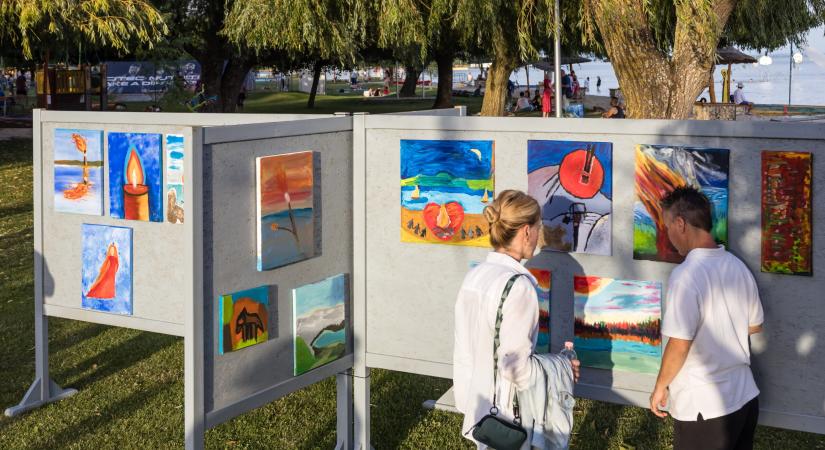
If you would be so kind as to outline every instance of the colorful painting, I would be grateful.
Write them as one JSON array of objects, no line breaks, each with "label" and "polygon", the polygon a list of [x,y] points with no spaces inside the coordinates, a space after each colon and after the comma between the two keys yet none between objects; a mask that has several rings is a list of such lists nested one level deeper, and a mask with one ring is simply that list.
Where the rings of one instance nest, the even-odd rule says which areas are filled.
[{"label": "colorful painting", "polygon": [[306,285],[293,290],[294,367],[294,375],[299,375],[340,358],[346,353],[347,338],[345,312],[349,289],[346,274],[340,274],[313,284]]},{"label": "colorful painting", "polygon": [[574,344],[578,357],[583,366],[603,369],[658,374],[661,358],[661,283],[650,281],[635,281],[576,275],[574,279],[574,295],[575,333]]},{"label": "colorful painting", "polygon": [[535,268],[529,268],[530,273],[537,279],[538,283],[536,287],[536,291],[539,305],[539,329],[535,353],[548,353],[550,350],[550,321],[551,277],[551,272],[547,270]]},{"label": "colorful painting", "polygon": [[220,355],[267,341],[268,337],[268,308],[269,286],[263,286],[230,294],[222,295],[218,298],[220,325],[218,348]]},{"label": "colorful painting", "polygon": [[489,247],[488,225],[482,214],[484,207],[494,199],[494,141],[420,140],[401,140],[401,242],[432,243]]},{"label": "colorful painting", "polygon": [[315,256],[314,201],[313,189],[314,179],[313,151],[257,157],[257,269],[261,271],[271,269],[310,258]]},{"label": "colorful painting", "polygon": [[83,308],[117,314],[132,315],[132,282],[133,278],[132,251],[132,229],[123,227],[82,224],[82,270],[81,291]]},{"label": "colorful painting", "polygon": [[762,156],[762,234],[761,271],[766,272],[813,276],[812,259],[812,157],[811,153],[795,152],[763,151]]},{"label": "colorful painting", "polygon": [[162,161],[161,134],[129,133],[108,133],[108,139],[110,216],[114,218],[158,222],[163,222],[162,165]]},{"label": "colorful painting", "polygon": [[717,243],[727,245],[728,235],[728,191],[729,151],[724,149],[640,145],[636,146],[636,184],[635,188],[637,199],[634,205],[634,259],[681,263],[684,259],[670,242],[666,232],[660,202],[666,195],[677,187],[692,186],[703,192],[711,200],[713,225],[711,232]]},{"label": "colorful painting", "polygon": [[103,135],[102,131],[70,129],[56,129],[54,133],[54,203],[55,211],[99,216],[104,214],[103,195],[103,166],[102,143]]},{"label": "colorful painting", "polygon": [[541,204],[545,243],[544,249],[555,251],[611,255],[612,179],[612,143],[534,140],[529,140],[528,145],[528,193]]},{"label": "colorful painting", "polygon": [[171,223],[183,224],[184,218],[184,148],[182,135],[166,135],[166,149],[165,153],[166,173],[166,220]]}]

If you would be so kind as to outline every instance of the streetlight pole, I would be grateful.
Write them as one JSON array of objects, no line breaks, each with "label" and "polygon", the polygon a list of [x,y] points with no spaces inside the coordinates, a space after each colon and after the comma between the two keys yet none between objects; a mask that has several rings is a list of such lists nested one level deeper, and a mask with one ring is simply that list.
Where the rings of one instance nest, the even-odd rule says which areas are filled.
[{"label": "streetlight pole", "polygon": [[554,33],[554,66],[555,71],[554,76],[556,117],[561,119],[562,115],[561,111],[562,105],[561,95],[563,95],[561,87],[561,46],[560,35],[561,31],[560,16],[560,0],[555,0],[554,11],[555,32]]},{"label": "streetlight pole", "polygon": [[788,106],[792,105],[791,104],[791,93],[792,79],[793,57],[793,45],[792,41],[790,45],[789,62],[789,79],[788,98],[789,98],[788,102]]}]

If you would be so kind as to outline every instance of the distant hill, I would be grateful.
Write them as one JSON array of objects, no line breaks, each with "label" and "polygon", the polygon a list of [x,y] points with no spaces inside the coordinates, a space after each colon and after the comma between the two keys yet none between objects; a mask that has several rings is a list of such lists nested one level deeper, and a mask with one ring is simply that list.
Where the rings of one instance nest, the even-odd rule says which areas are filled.
[{"label": "distant hill", "polygon": [[[80,166],[84,165],[82,161],[72,160],[55,160],[53,164],[57,165]],[[87,161],[87,165],[93,167],[103,167],[103,161]]]},{"label": "distant hill", "polygon": [[441,172],[436,175],[419,175],[401,180],[401,186],[414,186],[418,185],[432,187],[449,187],[468,188],[472,190],[478,190],[487,189],[492,191],[494,188],[492,179],[471,180],[455,177],[449,173]]}]

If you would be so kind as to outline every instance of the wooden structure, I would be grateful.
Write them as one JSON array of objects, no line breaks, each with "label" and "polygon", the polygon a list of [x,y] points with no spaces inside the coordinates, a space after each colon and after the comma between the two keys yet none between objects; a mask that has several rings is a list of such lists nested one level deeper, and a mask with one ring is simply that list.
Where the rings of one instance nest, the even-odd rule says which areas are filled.
[{"label": "wooden structure", "polygon": [[[35,72],[35,80],[38,108],[57,110],[83,110],[90,111],[96,106],[101,111],[105,111],[107,106],[107,88],[106,65],[100,65],[97,73],[92,72],[92,66],[84,65],[75,69],[51,67],[46,63]],[[98,97],[97,104],[92,101],[94,96]]]}]

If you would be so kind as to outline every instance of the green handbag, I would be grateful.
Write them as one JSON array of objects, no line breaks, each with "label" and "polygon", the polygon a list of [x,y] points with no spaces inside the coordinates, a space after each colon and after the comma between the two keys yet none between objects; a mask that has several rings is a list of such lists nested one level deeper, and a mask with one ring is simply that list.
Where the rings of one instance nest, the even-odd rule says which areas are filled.
[{"label": "green handbag", "polygon": [[485,416],[467,432],[472,431],[472,435],[475,440],[495,450],[519,450],[527,438],[527,433],[521,425],[517,395],[514,400],[514,419],[512,423],[497,416],[499,411],[496,405],[497,362],[498,358],[497,352],[500,340],[499,335],[502,318],[502,310],[504,302],[517,278],[524,274],[516,274],[509,279],[502,294],[496,317],[493,354],[494,362],[494,391],[492,405],[489,414]]}]

